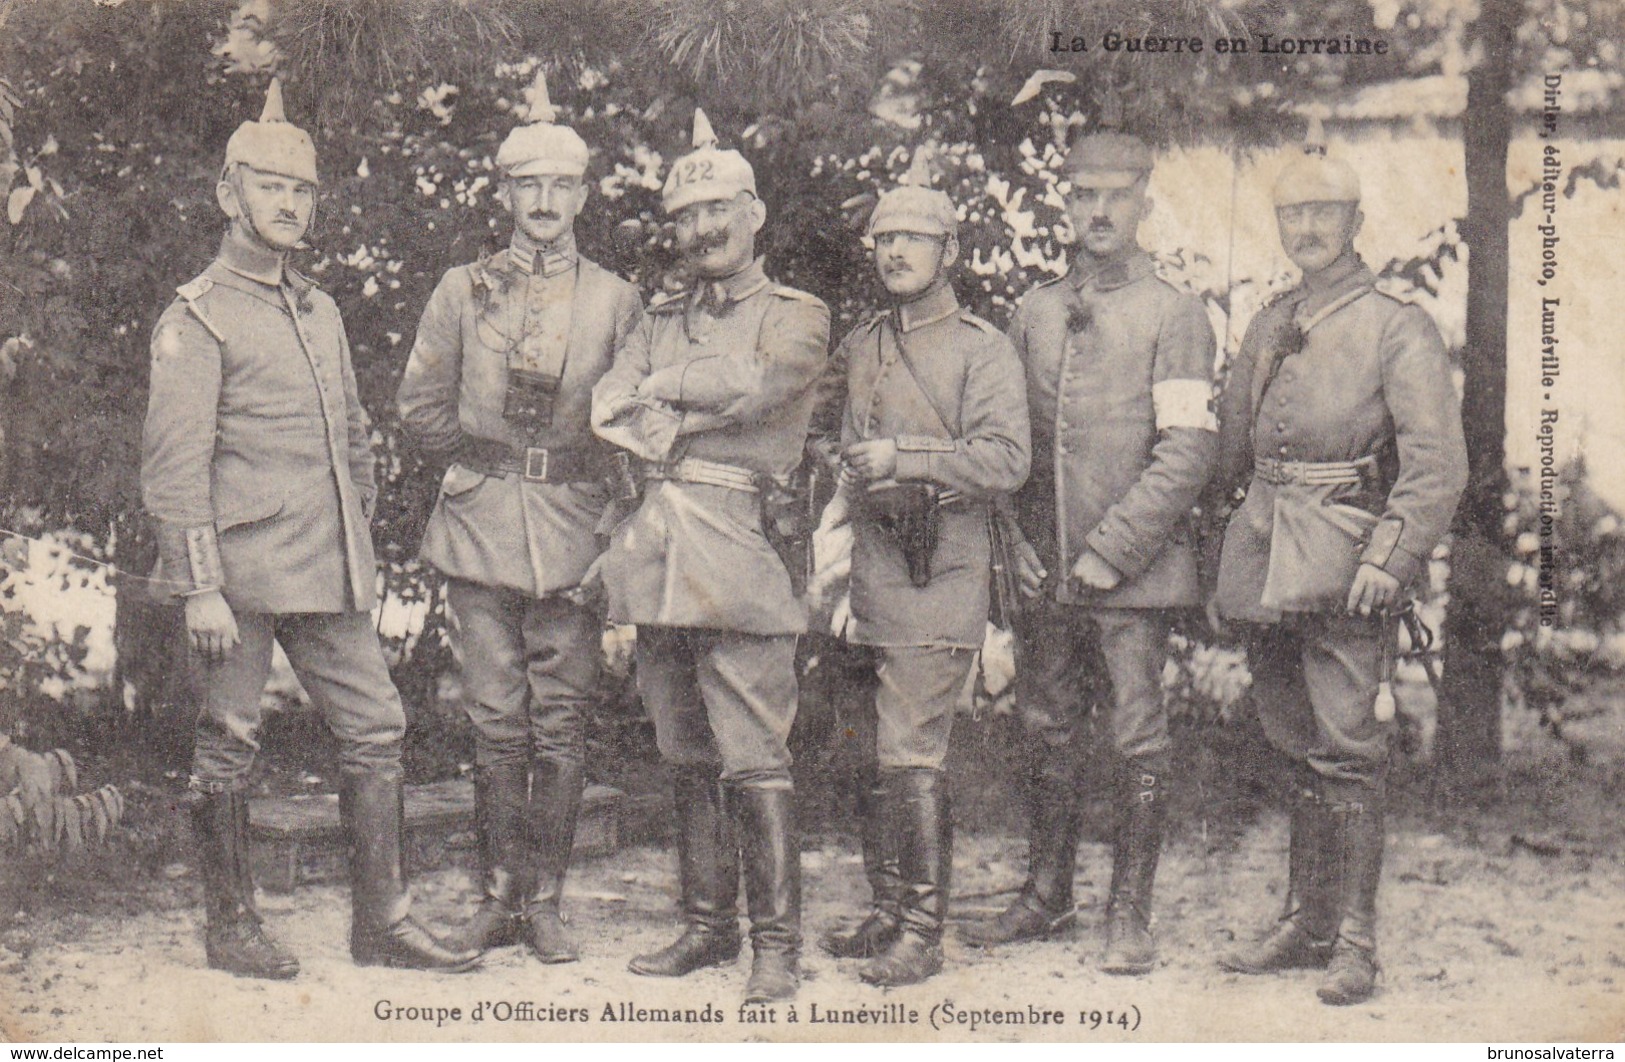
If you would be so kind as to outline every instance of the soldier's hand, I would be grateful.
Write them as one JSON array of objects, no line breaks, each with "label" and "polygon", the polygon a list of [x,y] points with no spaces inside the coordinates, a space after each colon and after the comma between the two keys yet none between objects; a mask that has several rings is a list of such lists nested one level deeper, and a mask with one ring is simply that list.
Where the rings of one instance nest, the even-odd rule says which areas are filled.
[{"label": "soldier's hand", "polygon": [[1209,628],[1213,633],[1222,637],[1227,634],[1227,628],[1218,604],[1218,597],[1216,593],[1209,596],[1204,605],[1204,613]]},{"label": "soldier's hand", "polygon": [[628,395],[608,401],[604,414],[606,422],[611,423],[634,411],[639,405],[636,395]]},{"label": "soldier's hand", "polygon": [[600,554],[591,563],[578,584],[564,595],[578,604],[584,605],[601,597],[605,593],[602,575],[602,568],[605,554]]},{"label": "soldier's hand", "polygon": [[1350,614],[1357,613],[1362,616],[1369,616],[1372,611],[1388,608],[1397,601],[1400,585],[1398,578],[1370,563],[1361,563],[1349,592],[1346,608]]},{"label": "soldier's hand", "polygon": [[228,651],[240,644],[239,631],[231,608],[218,590],[187,596],[185,603],[185,621],[192,647],[209,664],[221,663]]},{"label": "soldier's hand", "polygon": [[1086,547],[1075,563],[1071,571],[1071,576],[1088,588],[1102,590],[1111,590],[1122,580],[1122,574],[1097,552]]},{"label": "soldier's hand", "polygon": [[847,466],[866,481],[873,482],[895,476],[898,456],[896,441],[890,438],[869,440],[853,444],[844,451],[843,458]]},{"label": "soldier's hand", "polygon": [[1023,596],[1030,598],[1037,597],[1041,592],[1048,573],[1041,560],[1038,553],[1031,543],[1023,539],[1015,545],[1015,555],[1018,581]]}]

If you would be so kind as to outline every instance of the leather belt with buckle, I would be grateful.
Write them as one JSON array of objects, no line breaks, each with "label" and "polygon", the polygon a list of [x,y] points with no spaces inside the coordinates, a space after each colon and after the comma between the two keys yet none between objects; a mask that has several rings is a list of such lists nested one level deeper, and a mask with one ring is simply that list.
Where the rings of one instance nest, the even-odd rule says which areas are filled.
[{"label": "leather belt with buckle", "polygon": [[649,478],[717,486],[749,493],[759,493],[756,473],[746,468],[694,458],[683,458],[677,461],[651,466],[647,474]]},{"label": "leather belt with buckle", "polygon": [[489,475],[503,477],[516,473],[526,482],[551,483],[593,482],[602,478],[606,470],[603,459],[594,451],[584,448],[557,448],[529,447],[518,449],[491,440],[473,439],[467,442],[458,455],[459,463]]},{"label": "leather belt with buckle", "polygon": [[1319,462],[1285,461],[1261,457],[1255,460],[1254,472],[1257,477],[1275,485],[1360,485],[1363,481],[1365,470],[1375,463],[1373,457],[1351,462]]}]

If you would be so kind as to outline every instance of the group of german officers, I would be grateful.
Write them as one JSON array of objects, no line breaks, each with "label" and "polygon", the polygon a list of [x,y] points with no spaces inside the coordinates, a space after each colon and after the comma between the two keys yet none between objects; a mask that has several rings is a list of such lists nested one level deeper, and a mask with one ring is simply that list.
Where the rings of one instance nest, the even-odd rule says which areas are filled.
[{"label": "group of german officers", "polygon": [[[1274,189],[1283,246],[1304,279],[1254,318],[1214,413],[1214,338],[1201,301],[1162,280],[1138,242],[1153,154],[1141,140],[1109,130],[1081,138],[1063,165],[1076,254],[1069,272],[1027,294],[1007,336],[957,303],[958,213],[919,157],[909,182],[882,195],[867,223],[885,306],[828,354],[831,315],[817,298],[771,280],[754,246],[767,217],[750,164],[695,113],[694,150],[674,163],[661,194],[692,284],[643,307],[636,289],[579,254],[572,227],[587,198],[588,145],[555,118],[539,77],[530,114],[499,149],[500,199],[515,221],[509,247],[445,275],[425,309],[396,400],[407,432],[448,465],[421,552],[444,575],[475,748],[482,901],[457,939],[439,939],[411,918],[402,857],[401,708],[368,616],[377,600],[368,523],[376,491],[369,435],[336,306],[285,261],[309,227],[318,180],[311,139],[285,121],[275,83],[264,114],[232,136],[217,194],[230,223],[219,257],[166,311],[155,332],[142,491],[159,530],[161,578],[180,599],[205,678],[191,783],[205,888],[209,965],[248,976],[291,978],[299,964],[265,933],[253,900],[245,794],[273,642],[279,643],[341,744],[341,816],[350,844],[355,961],[461,972],[492,947],[523,941],[543,963],[577,959],[560,902],[584,783],[584,717],[594,695],[603,620],[637,626],[637,684],[673,778],[683,931],[671,945],[630,961],[637,974],[676,977],[738,957],[741,868],[752,955],[746,1002],[791,999],[800,984],[801,876],[788,738],[795,715],[807,514],[797,497],[807,449],[827,455],[839,484],[825,521],[853,525],[850,643],[875,676],[861,831],[871,910],[820,943],[876,985],[914,984],[940,971],[952,865],[952,818],[943,771],[952,723],[984,638],[996,554],[1026,600],[1015,623],[1030,846],[1028,879],[1010,908],[961,934],[978,948],[1045,938],[1072,925],[1083,720],[1099,698],[1109,727],[1116,825],[1101,970],[1142,975],[1157,964],[1150,909],[1173,760],[1160,680],[1173,611],[1207,604],[1211,621],[1246,623],[1260,715],[1295,782],[1287,909],[1268,935],[1220,962],[1238,973],[1324,966],[1323,1001],[1353,1003],[1372,993],[1388,725],[1374,710],[1398,606],[1446,528],[1465,481],[1464,445],[1445,347],[1427,314],[1380,293],[1351,246],[1361,223],[1358,177],[1320,147],[1289,164]],[[1229,516],[1217,573],[1199,570],[1194,510]]]}]

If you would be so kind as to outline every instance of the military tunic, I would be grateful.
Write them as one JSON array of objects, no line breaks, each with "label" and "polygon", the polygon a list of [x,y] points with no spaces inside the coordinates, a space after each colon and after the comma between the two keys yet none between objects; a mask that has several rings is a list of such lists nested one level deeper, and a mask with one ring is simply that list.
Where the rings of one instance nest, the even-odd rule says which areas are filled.
[{"label": "military tunic", "polygon": [[[592,452],[602,461],[611,451],[591,433],[591,390],[612,364],[613,352],[637,329],[642,306],[635,287],[575,253],[573,244],[544,253],[515,243],[514,247],[445,274],[425,309],[397,398],[404,428],[427,451],[454,458],[423,539],[422,557],[449,576],[512,589],[536,597],[576,586],[599,552],[596,534],[608,497],[602,475],[557,482],[530,480],[516,471],[501,474],[455,461],[470,439],[495,442],[518,453],[528,447]],[[510,367],[561,374],[550,426],[531,433],[502,416]]]},{"label": "military tunic", "polygon": [[[204,694],[194,754],[193,785],[206,791],[240,787],[256,754],[261,694],[270,669],[273,641],[281,643],[296,673],[336,734],[346,770],[398,773],[404,714],[372,628],[376,573],[368,520],[376,493],[368,419],[360,403],[343,326],[333,299],[274,257],[228,235],[219,256],[162,315],[153,336],[151,383],[143,446],[142,489],[145,506],[166,536],[183,536],[187,547],[163,560],[158,575],[179,593],[218,588],[234,613],[242,643],[203,673]],[[198,580],[210,543],[218,545],[219,579]]]},{"label": "military tunic", "polygon": [[661,754],[674,765],[717,766],[724,781],[769,788],[789,786],[788,736],[796,705],[795,640],[806,628],[805,608],[792,591],[789,575],[763,530],[755,476],[786,477],[801,460],[819,377],[827,359],[829,312],[816,297],[769,281],[759,260],[739,273],[651,307],[642,324],[617,353],[614,366],[593,390],[593,425],[598,434],[654,466],[641,503],[615,530],[602,567],[612,621],[638,624],[637,674],[640,693],[654,720]]},{"label": "military tunic", "polygon": [[1221,400],[1222,446],[1220,489],[1248,488],[1225,531],[1217,588],[1218,608],[1228,617],[1276,625],[1260,635],[1251,657],[1256,702],[1271,741],[1325,775],[1361,782],[1375,779],[1385,763],[1389,728],[1373,718],[1382,646],[1395,635],[1388,621],[1346,614],[1347,596],[1359,563],[1372,563],[1407,584],[1421,575],[1465,487],[1467,464],[1458,404],[1444,343],[1425,311],[1375,291],[1373,274],[1350,253],[1310,284],[1302,284],[1257,314],[1245,335]]},{"label": "military tunic", "polygon": [[[1011,331],[1025,368],[1033,428],[1033,474],[1016,498],[1016,523],[1050,574],[1043,599],[1027,610],[1017,630],[1024,656],[1017,698],[1026,724],[1054,745],[1070,742],[1075,719],[1089,702],[1078,676],[1106,673],[1111,681],[1113,742],[1123,757],[1161,756],[1170,744],[1160,684],[1170,618],[1163,610],[1197,603],[1199,586],[1191,512],[1212,471],[1217,448],[1212,381],[1215,340],[1201,301],[1156,277],[1151,257],[1138,249],[1123,259],[1092,270],[1081,257],[1067,276],[1038,287],[1021,301]],[[1069,573],[1087,546],[1121,572],[1122,580],[1108,592],[1082,587]]]},{"label": "military tunic", "polygon": [[[543,250],[517,232],[510,248],[446,273],[425,309],[397,398],[403,425],[421,447],[452,458],[425,533],[421,557],[446,575],[469,710],[476,732],[476,761],[482,766],[527,761],[531,748],[542,758],[579,762],[584,754],[583,708],[591,700],[598,677],[600,620],[596,612],[557,594],[577,586],[600,550],[599,525],[609,498],[605,475],[610,448],[591,433],[591,391],[641,317],[641,300],[633,286],[578,255],[572,238]],[[527,425],[503,416],[512,369],[559,378],[549,425]],[[492,450],[519,457],[530,450],[534,475],[490,461]],[[580,471],[553,479],[542,463],[561,468],[567,459]]]},{"label": "military tunic", "polygon": [[[759,261],[727,280],[651,306],[643,324],[617,353],[615,364],[594,389],[594,426],[600,436],[657,465],[671,465],[685,458],[729,466],[749,473],[785,477],[801,460],[818,377],[827,359],[829,312],[816,297],[769,281]],[[805,610],[793,593],[784,566],[761,530],[758,496],[725,485],[658,478],[649,483],[641,507],[615,531],[604,568],[612,621],[627,623],[709,628],[767,635],[796,634],[806,630]]]},{"label": "military tunic", "polygon": [[1030,442],[1020,364],[1004,334],[960,307],[950,288],[860,324],[843,342],[836,359],[848,366],[848,396],[842,428],[842,448],[864,440],[892,437],[898,446],[896,481],[929,483],[961,496],[938,509],[940,525],[926,586],[912,583],[900,541],[871,515],[862,498],[866,486],[851,482],[854,533],[851,582],[852,643],[881,647],[876,701],[878,762],[882,767],[942,767],[955,707],[986,632],[990,562],[988,523],[992,496],[1018,488],[1028,472]]},{"label": "military tunic", "polygon": [[849,367],[848,399],[842,430],[842,447],[874,438],[894,438],[898,447],[896,481],[929,483],[959,493],[961,500],[940,508],[941,525],[927,586],[913,586],[898,541],[866,513],[861,498],[855,499],[851,641],[879,646],[947,646],[977,650],[985,640],[990,556],[987,522],[991,497],[1018,488],[1028,472],[1030,444],[1020,365],[1005,335],[959,306],[950,288],[934,296],[879,316],[853,330],[836,356]]}]

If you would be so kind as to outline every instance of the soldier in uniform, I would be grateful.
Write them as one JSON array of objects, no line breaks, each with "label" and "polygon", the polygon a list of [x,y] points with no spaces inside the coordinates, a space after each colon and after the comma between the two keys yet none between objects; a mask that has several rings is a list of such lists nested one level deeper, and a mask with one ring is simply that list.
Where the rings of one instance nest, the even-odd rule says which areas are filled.
[{"label": "soldier in uniform", "polygon": [[198,720],[191,778],[193,827],[201,850],[210,966],[246,976],[286,978],[297,974],[298,962],[265,934],[255,907],[244,788],[258,748],[261,696],[278,642],[340,744],[340,815],[349,844],[353,908],[350,949],[357,964],[456,970],[472,968],[478,954],[444,945],[411,917],[403,863],[401,750],[406,719],[371,623],[376,573],[368,523],[376,493],[368,420],[359,401],[345,333],[334,301],[286,262],[311,222],[317,187],[316,155],[309,135],[284,121],[279,84],[273,80],[260,121],[243,123],[230,139],[216,197],[230,222],[217,259],[164,312],[153,335],[150,401],[145,427],[142,478],[144,504],[157,523],[161,577],[184,602],[186,628],[203,666],[203,707]]},{"label": "soldier in uniform", "polygon": [[954,713],[985,637],[989,609],[990,499],[1020,486],[1028,471],[1030,440],[1020,362],[1005,335],[958,304],[948,276],[959,255],[957,211],[946,193],[930,189],[923,148],[916,153],[913,182],[882,195],[869,220],[877,270],[892,305],[849,333],[834,360],[847,368],[847,396],[840,436],[845,472],[839,503],[847,506],[854,526],[849,640],[872,649],[876,659],[875,740],[866,753],[877,761],[877,790],[864,799],[864,859],[873,894],[871,912],[853,931],[826,934],[820,945],[838,957],[871,956],[860,977],[883,986],[919,983],[941,970],[941,933],[948,903],[952,861],[952,821],[943,769]]},{"label": "soldier in uniform", "polygon": [[592,419],[598,433],[649,464],[642,504],[615,531],[602,565],[612,621],[637,624],[637,686],[655,725],[661,755],[673,768],[685,930],[673,945],[630,962],[634,973],[672,977],[735,959],[740,948],[736,900],[742,844],[753,957],[746,1002],[792,998],[797,988],[801,938],[799,852],[787,739],[797,706],[796,641],[807,622],[787,567],[768,536],[775,523],[765,509],[800,463],[829,337],[829,312],[817,298],[770,280],[753,248],[766,216],[749,163],[737,152],[719,150],[707,119],[696,111],[693,152],[675,162],[662,194],[694,286],[676,297],[656,302],[594,390]]},{"label": "soldier in uniform", "polygon": [[1222,967],[1244,973],[1326,966],[1319,997],[1331,1005],[1368,999],[1375,979],[1375,898],[1382,865],[1384,788],[1391,726],[1374,712],[1384,653],[1397,636],[1387,611],[1425,569],[1465,487],[1467,465],[1459,408],[1444,344],[1427,312],[1373,290],[1374,277],[1351,247],[1362,222],[1358,176],[1346,163],[1326,157],[1315,128],[1308,151],[1285,167],[1273,190],[1282,245],[1303,280],[1256,315],[1244,337],[1221,400],[1222,450],[1218,491],[1247,490],[1224,533],[1215,604],[1218,615],[1259,625],[1249,650],[1253,694],[1266,735],[1288,760],[1293,791],[1288,894],[1282,918],[1263,940],[1220,959]]},{"label": "soldier in uniform", "polygon": [[1161,684],[1172,610],[1201,602],[1190,514],[1212,471],[1217,445],[1211,378],[1216,341],[1201,301],[1158,278],[1151,258],[1137,243],[1137,228],[1151,207],[1145,188],[1154,161],[1146,143],[1118,131],[1086,135],[1068,152],[1063,171],[1071,185],[1065,203],[1079,248],[1069,272],[1026,295],[1012,323],[1012,338],[1024,362],[1033,427],[1034,471],[1006,524],[1024,593],[1032,599],[1015,628],[1020,655],[1016,695],[1029,746],[1022,780],[1029,817],[1029,875],[1017,899],[993,920],[965,928],[964,940],[978,946],[1044,938],[1074,923],[1073,881],[1079,823],[1079,723],[1088,710],[1092,672],[1109,677],[1115,826],[1103,972],[1140,975],[1152,969],[1157,955],[1149,927],[1153,883],[1165,822],[1171,743]]},{"label": "soldier in uniform", "polygon": [[599,674],[601,617],[578,590],[599,551],[598,525],[608,502],[613,450],[590,431],[591,391],[642,316],[637,289],[578,253],[572,226],[586,199],[587,146],[572,129],[554,123],[543,77],[538,74],[529,122],[514,128],[498,150],[499,197],[515,221],[509,247],[445,274],[426,307],[397,397],[403,424],[420,447],[451,462],[424,537],[422,557],[445,574],[469,717],[476,731],[476,813],[483,877],[483,900],[466,933],[465,944],[482,950],[524,938],[543,963],[574,961],[578,951],[561,922],[560,901],[584,786],[585,716]]}]

